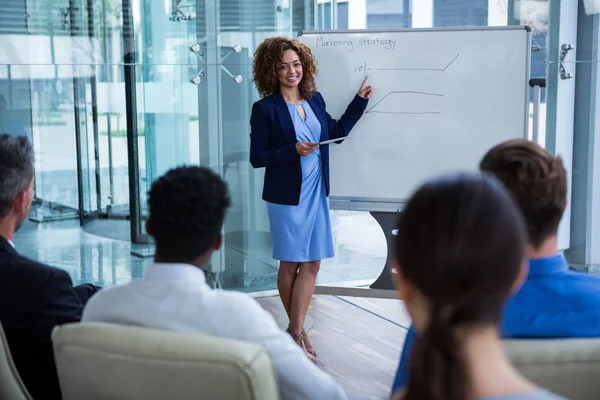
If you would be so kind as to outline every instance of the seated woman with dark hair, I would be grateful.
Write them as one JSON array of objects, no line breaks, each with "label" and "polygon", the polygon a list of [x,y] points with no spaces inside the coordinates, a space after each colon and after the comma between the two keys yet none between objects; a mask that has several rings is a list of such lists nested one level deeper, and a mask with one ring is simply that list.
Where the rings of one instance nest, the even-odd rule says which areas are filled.
[{"label": "seated woman with dark hair", "polygon": [[559,398],[525,379],[513,368],[503,352],[498,333],[502,310],[511,293],[519,287],[527,272],[525,257],[526,233],[523,218],[505,188],[494,177],[478,174],[445,176],[428,182],[413,195],[399,221],[396,242],[396,266],[393,272],[394,280],[416,329],[419,333],[411,355],[409,379],[406,390],[395,393],[393,398],[405,400],[550,400]]}]

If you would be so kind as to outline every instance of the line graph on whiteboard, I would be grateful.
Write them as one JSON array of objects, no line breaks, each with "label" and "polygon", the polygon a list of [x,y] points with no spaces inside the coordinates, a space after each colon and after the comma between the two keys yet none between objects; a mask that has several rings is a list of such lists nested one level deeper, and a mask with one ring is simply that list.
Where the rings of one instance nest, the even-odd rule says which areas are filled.
[{"label": "line graph on whiteboard", "polygon": [[[415,89],[413,90],[390,90],[383,95],[376,103],[365,111],[365,114],[423,115],[437,115],[441,114],[441,102],[444,97],[444,93],[438,93],[425,89],[421,90]],[[417,66],[406,67],[382,68],[372,66],[365,63],[354,68],[354,73],[363,73],[365,77],[373,74],[373,72],[384,74],[390,73],[399,74],[429,73],[442,74],[450,68],[455,61],[459,58],[460,54],[456,54],[456,56],[444,64],[437,67],[431,66],[425,66],[421,67]],[[399,103],[403,109],[398,109]]]}]

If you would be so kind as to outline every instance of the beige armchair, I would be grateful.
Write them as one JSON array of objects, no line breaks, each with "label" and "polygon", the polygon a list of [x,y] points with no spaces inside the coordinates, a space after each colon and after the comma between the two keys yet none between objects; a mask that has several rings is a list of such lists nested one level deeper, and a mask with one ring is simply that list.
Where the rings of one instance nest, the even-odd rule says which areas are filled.
[{"label": "beige armchair", "polygon": [[0,325],[0,399],[11,400],[31,400],[31,397],[20,378],[11,356],[6,337],[1,324]]},{"label": "beige armchair", "polygon": [[265,348],[255,344],[203,335],[180,333],[140,327],[100,323],[74,323],[55,328],[52,337],[59,379],[64,400],[97,400],[104,399],[119,400],[208,399],[273,400],[280,399],[275,374],[270,356]]},{"label": "beige armchair", "polygon": [[520,373],[540,386],[544,387],[553,392],[572,400],[596,400],[600,398],[600,339],[549,339],[541,340],[521,339],[503,340],[505,350],[510,360]]}]

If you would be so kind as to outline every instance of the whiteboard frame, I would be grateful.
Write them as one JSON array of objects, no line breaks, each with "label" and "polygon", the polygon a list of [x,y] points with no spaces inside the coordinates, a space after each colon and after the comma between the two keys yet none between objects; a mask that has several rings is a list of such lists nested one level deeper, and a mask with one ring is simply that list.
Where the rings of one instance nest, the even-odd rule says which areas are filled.
[{"label": "whiteboard frame", "polygon": [[[369,34],[374,33],[424,32],[474,31],[497,31],[526,30],[528,43],[526,58],[526,69],[527,73],[523,85],[526,100],[529,100],[529,82],[531,71],[531,47],[532,35],[531,28],[526,25],[515,25],[513,26],[471,27],[408,28],[390,29],[359,29],[337,30],[304,30],[298,32],[298,38],[310,35],[327,35],[361,33]],[[384,212],[401,212],[406,204],[407,200],[389,199],[362,197],[342,197],[330,196],[330,209],[335,210],[363,211]],[[529,135],[529,110],[530,102],[526,101],[524,124],[524,139],[527,139]]]}]

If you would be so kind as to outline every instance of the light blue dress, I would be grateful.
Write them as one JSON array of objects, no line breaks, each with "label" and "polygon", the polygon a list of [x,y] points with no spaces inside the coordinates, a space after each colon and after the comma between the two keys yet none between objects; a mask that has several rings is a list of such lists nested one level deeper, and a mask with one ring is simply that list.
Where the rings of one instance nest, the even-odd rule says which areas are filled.
[{"label": "light blue dress", "polygon": [[[274,259],[290,262],[307,262],[321,260],[334,256],[334,251],[328,200],[324,183],[320,148],[301,158],[302,176],[302,183],[299,204],[295,206],[276,204],[267,202],[267,212],[269,217]],[[301,142],[320,142],[321,124],[307,101],[298,104],[287,104],[295,130],[297,140]],[[304,108],[307,120],[304,120],[297,109],[298,105]]]}]

